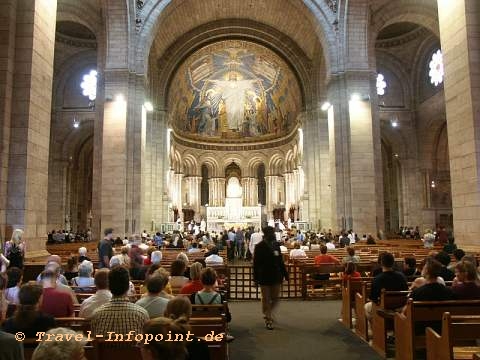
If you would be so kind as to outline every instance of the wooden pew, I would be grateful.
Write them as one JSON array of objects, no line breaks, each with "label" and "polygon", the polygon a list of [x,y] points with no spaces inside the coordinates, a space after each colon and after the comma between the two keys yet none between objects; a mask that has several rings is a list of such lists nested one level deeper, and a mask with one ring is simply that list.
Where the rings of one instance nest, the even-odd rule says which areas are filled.
[{"label": "wooden pew", "polygon": [[211,360],[224,360],[228,358],[228,353],[226,337],[226,321],[224,316],[220,317],[211,317],[191,318],[189,322],[191,327],[191,331],[196,337],[203,338],[207,335],[216,335],[223,334],[221,341],[210,341],[207,343],[208,345]]},{"label": "wooden pew", "polygon": [[[453,316],[447,312],[443,314],[442,327],[442,335],[439,335],[436,331],[429,327],[426,330],[426,338],[427,360],[443,360],[466,359],[470,359],[474,353],[480,351],[480,346],[474,346],[466,347],[463,345],[476,345],[475,341],[480,338],[480,316]],[[454,348],[458,346],[460,348]]]},{"label": "wooden pew", "polygon": [[355,332],[359,337],[368,342],[369,338],[368,331],[368,321],[366,317],[365,309],[365,305],[369,300],[369,293],[371,289],[371,281],[363,281],[361,287],[361,291],[355,294],[355,307],[356,317],[355,328]]},{"label": "wooden pew", "polygon": [[425,341],[425,332],[421,333],[416,333],[416,326],[424,326],[434,323],[441,323],[443,313],[448,312],[452,315],[471,315],[480,313],[480,300],[471,300],[431,301],[415,302],[410,299],[408,299],[405,314],[395,314],[394,327],[395,325],[395,349],[396,353],[395,358],[398,360],[411,360],[415,359],[415,352],[418,350],[424,350],[426,346]]},{"label": "wooden pew", "polygon": [[352,311],[355,307],[355,294],[362,291],[362,282],[367,281],[371,282],[372,278],[363,278],[355,278],[345,281],[342,285],[342,322],[348,329],[352,328]]},{"label": "wooden pew", "polygon": [[[319,265],[306,265],[301,267],[301,277],[302,291],[301,291],[303,299],[305,300],[309,298],[308,294],[308,290],[311,289],[313,297],[315,294],[315,286],[322,287],[323,291],[323,296],[326,297],[327,295],[327,290],[334,290],[333,293],[334,296],[341,296],[341,289],[342,279],[339,277],[335,278],[331,278],[327,280],[315,280],[313,277],[314,274],[331,274],[343,272],[344,266],[340,264],[323,264]],[[338,291],[335,290],[338,288]]]},{"label": "wooden pew", "polygon": [[385,358],[387,357],[387,330],[393,330],[394,326],[394,317],[396,313],[396,310],[400,309],[406,304],[409,291],[387,291],[382,288],[379,305],[373,304],[372,313],[372,348]]}]

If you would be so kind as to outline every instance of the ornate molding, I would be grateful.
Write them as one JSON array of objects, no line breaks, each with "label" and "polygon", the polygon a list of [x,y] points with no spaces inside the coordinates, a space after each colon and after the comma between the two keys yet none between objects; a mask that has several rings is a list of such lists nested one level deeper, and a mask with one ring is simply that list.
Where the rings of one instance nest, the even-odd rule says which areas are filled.
[{"label": "ornate molding", "polygon": [[136,14],[135,27],[137,32],[139,32],[142,26],[143,20],[143,10],[146,0],[136,0]]},{"label": "ornate molding", "polygon": [[393,47],[400,46],[424,36],[429,35],[429,30],[423,27],[419,27],[419,28],[400,36],[394,37],[389,39],[379,40],[376,41],[375,46],[377,48],[388,48]]},{"label": "ornate molding", "polygon": [[172,140],[176,143],[184,146],[188,148],[193,148],[205,150],[224,151],[247,151],[267,149],[278,147],[289,143],[295,140],[298,132],[298,126],[295,126],[293,130],[289,134],[282,138],[278,138],[259,142],[242,142],[243,139],[225,139],[222,141],[210,142],[201,140],[200,138],[194,139],[183,137],[175,133],[175,131],[172,132]]},{"label": "ornate molding", "polygon": [[57,32],[56,35],[55,40],[59,42],[70,46],[95,49],[97,48],[97,44],[96,40],[80,39],[81,38],[71,37]]},{"label": "ornate molding", "polygon": [[332,12],[337,13],[338,9],[338,0],[325,0],[325,2],[329,8],[330,8]]}]

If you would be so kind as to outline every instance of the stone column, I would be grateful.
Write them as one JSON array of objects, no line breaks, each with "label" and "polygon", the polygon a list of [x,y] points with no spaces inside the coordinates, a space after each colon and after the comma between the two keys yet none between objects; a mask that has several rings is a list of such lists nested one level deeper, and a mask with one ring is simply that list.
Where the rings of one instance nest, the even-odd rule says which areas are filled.
[{"label": "stone column", "polygon": [[[110,227],[114,229],[114,234],[122,237],[131,232],[133,226],[127,218],[126,197],[127,167],[127,103],[123,95],[122,97],[117,97],[105,102],[104,106],[103,129],[102,173],[101,192],[101,212],[100,216],[101,224],[100,228],[103,229]],[[110,93],[126,94],[125,87],[122,92],[120,86]]]},{"label": "stone column", "polygon": [[[380,141],[378,116],[373,116],[372,112],[373,84],[374,74],[369,72],[356,72],[352,71],[331,81],[329,88],[329,98],[334,105],[328,112],[331,155],[331,175],[334,188],[332,190],[333,222],[339,228],[352,228],[358,233],[369,233],[376,234],[378,229],[377,222],[383,224],[383,194],[383,179],[380,183],[378,178],[382,179],[382,174],[378,167],[378,160],[382,157],[377,153],[381,147],[376,143]],[[361,98],[355,100],[350,97],[357,92]]]},{"label": "stone column", "polygon": [[480,229],[480,133],[479,125],[480,119],[480,74],[478,70],[480,66],[480,48],[479,44],[480,32],[480,3],[475,0],[460,0],[454,1],[438,0],[439,24],[441,45],[444,56],[445,78],[444,88],[447,118],[453,215],[454,223],[455,239],[459,247],[465,249],[474,247],[478,250],[480,243],[479,237]]},{"label": "stone column", "polygon": [[329,131],[327,113],[319,109],[306,114],[303,130],[304,138],[304,146],[302,167],[305,171],[306,185],[303,204],[309,208],[304,211],[309,214],[307,219],[302,220],[309,220],[315,229],[328,228],[332,228],[332,217],[331,213],[332,209],[332,201],[330,171],[329,136]]},{"label": "stone column", "polygon": [[197,215],[200,210],[200,200],[201,182],[202,178],[198,176],[189,176],[185,178],[186,188],[187,196],[188,194],[187,204],[193,208]]},{"label": "stone column", "polygon": [[256,178],[248,177],[244,177],[241,181],[243,192],[243,206],[257,206],[258,204],[258,188],[257,186],[258,182]]},{"label": "stone column", "polygon": [[[8,177],[6,215],[6,237],[9,237],[13,229],[20,228],[24,230],[24,238],[27,242],[27,257],[43,254],[44,245],[47,229],[48,166],[53,68],[57,0],[17,0],[16,7],[15,54],[13,72],[12,107],[10,131]],[[7,55],[12,53],[13,35],[8,30],[6,34],[7,46]],[[13,14],[12,3],[2,2],[8,14]],[[12,30],[12,22],[6,21],[6,28]],[[3,96],[8,95],[9,89],[7,85],[6,92]],[[1,115],[9,115],[7,110]]]}]

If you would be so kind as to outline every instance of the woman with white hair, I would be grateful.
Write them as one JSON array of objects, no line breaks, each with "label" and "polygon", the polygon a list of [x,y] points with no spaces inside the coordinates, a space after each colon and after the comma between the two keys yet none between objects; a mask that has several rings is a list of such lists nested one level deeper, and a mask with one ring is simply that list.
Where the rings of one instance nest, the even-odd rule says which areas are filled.
[{"label": "woman with white hair", "polygon": [[23,270],[23,265],[25,250],[25,243],[22,239],[23,234],[23,230],[19,229],[15,229],[12,234],[11,239],[5,243],[5,255],[9,262],[9,266],[13,267],[17,267]]},{"label": "woman with white hair", "polygon": [[80,247],[78,250],[79,254],[78,263],[82,263],[85,260],[90,261],[92,260],[88,257],[87,256],[87,251],[86,247]]},{"label": "woman with white hair", "polygon": [[160,264],[163,257],[163,255],[161,251],[157,250],[151,253],[151,263],[154,264]]},{"label": "woman with white hair", "polygon": [[85,260],[79,265],[78,270],[79,276],[72,279],[72,284],[73,286],[84,287],[90,287],[94,286],[94,278],[92,277],[93,271],[93,266],[92,262]]},{"label": "woman with white hair", "polygon": [[56,340],[57,341],[40,341],[32,356],[32,360],[84,360],[85,359],[84,347],[87,340],[81,337],[82,340],[78,341],[76,336],[80,334],[71,329],[65,328],[55,328],[46,332],[46,334],[53,334]]}]

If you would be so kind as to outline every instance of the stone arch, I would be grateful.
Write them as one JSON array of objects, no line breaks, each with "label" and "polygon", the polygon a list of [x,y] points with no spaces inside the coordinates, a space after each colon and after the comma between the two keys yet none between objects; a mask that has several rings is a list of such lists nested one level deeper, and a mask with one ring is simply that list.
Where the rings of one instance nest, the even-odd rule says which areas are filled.
[{"label": "stone arch", "polygon": [[204,154],[201,158],[200,162],[203,166],[204,163],[206,165],[208,169],[208,173],[210,178],[215,177],[219,177],[220,175],[220,167],[215,154],[210,153],[208,154]]},{"label": "stone arch", "polygon": [[97,39],[99,34],[103,32],[102,27],[103,20],[101,14],[100,8],[98,8],[87,1],[74,1],[70,2],[58,2],[57,11],[57,17],[56,21],[72,21],[81,24],[85,26],[96,35]]},{"label": "stone arch", "polygon": [[95,52],[91,50],[86,50],[75,54],[70,57],[61,65],[59,69],[55,74],[54,86],[53,95],[53,102],[56,107],[60,107],[63,103],[64,97],[64,88],[72,76],[76,74],[81,70],[88,67],[90,65],[94,65],[95,68],[97,68],[97,56]]},{"label": "stone arch", "polygon": [[255,177],[257,173],[257,170],[260,165],[260,164],[264,164],[266,163],[265,158],[263,154],[257,153],[259,154],[252,154],[252,157],[250,158],[246,167],[246,176]]},{"label": "stone arch", "polygon": [[185,176],[198,176],[200,172],[198,165],[197,159],[191,154],[184,154],[183,159],[183,167]]},{"label": "stone arch", "polygon": [[285,168],[285,161],[283,157],[280,154],[276,153],[269,160],[267,169],[268,169],[267,175],[283,175]]},{"label": "stone arch", "polygon": [[[405,71],[404,66],[396,57],[392,55],[385,51],[379,50],[377,53],[376,59],[377,73],[379,66],[383,67],[396,76],[396,80],[401,84],[403,92],[404,104],[407,109],[412,107],[413,98],[411,88],[412,90],[412,84],[410,80],[410,75]],[[387,85],[387,92],[388,90],[388,83]]]},{"label": "stone arch", "polygon": [[419,47],[416,54],[415,59],[413,66],[413,77],[412,81],[413,87],[413,93],[414,99],[418,99],[417,102],[421,101],[420,100],[421,90],[421,81],[425,74],[428,70],[427,66],[430,59],[428,57],[434,47],[435,44],[440,42],[439,38],[432,34],[432,35],[426,38]]},{"label": "stone arch", "polygon": [[63,159],[70,159],[70,157],[74,157],[77,151],[80,144],[84,143],[88,138],[93,136],[94,118],[86,120],[83,120],[80,127],[77,129],[72,129],[65,138],[63,142],[61,155]]},{"label": "stone arch", "polygon": [[[335,14],[324,4],[318,4],[315,0],[291,1],[286,2],[280,1],[273,1],[268,5],[281,7],[281,13],[297,14],[289,18],[298,21],[298,26],[290,25],[284,33],[288,36],[291,32],[297,43],[305,42],[307,36],[302,38],[302,29],[309,28],[309,35],[314,34],[316,40],[328,55],[326,61],[327,68],[333,63],[335,48],[335,37],[331,32],[331,25],[335,20]],[[139,18],[141,22],[136,49],[135,68],[137,73],[146,75],[148,68],[148,62],[152,51],[157,51],[154,42],[163,22],[176,10],[184,6],[195,7],[196,3],[190,3],[186,0],[181,1],[163,0],[164,1],[149,2],[142,8]],[[183,24],[176,23],[176,28],[181,28],[171,37],[178,37],[199,25],[216,19],[239,18],[253,18],[262,23],[274,27],[278,27],[278,17],[275,17],[274,11],[265,10],[252,12],[246,3],[229,9],[224,7],[220,9],[212,3],[210,7],[203,1],[200,6],[205,9],[211,9],[210,20],[207,16],[203,19],[200,11],[193,11],[198,14],[197,21],[190,19]],[[153,57],[159,57],[160,52]],[[165,38],[164,42],[169,43]]]},{"label": "stone arch", "polygon": [[371,15],[370,28],[374,45],[378,34],[383,28],[394,23],[405,22],[409,22],[417,24],[426,28],[438,37],[439,37],[438,15],[436,11],[436,7],[429,5],[425,3],[421,4],[415,0],[398,0],[396,1],[387,1],[378,7],[373,9]]}]

